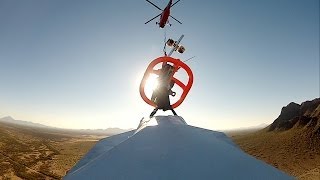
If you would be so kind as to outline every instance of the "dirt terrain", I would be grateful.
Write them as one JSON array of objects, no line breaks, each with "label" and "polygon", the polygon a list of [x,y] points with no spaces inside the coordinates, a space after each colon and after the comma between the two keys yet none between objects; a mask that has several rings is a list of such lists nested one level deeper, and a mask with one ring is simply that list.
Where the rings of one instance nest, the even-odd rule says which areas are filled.
[{"label": "dirt terrain", "polygon": [[94,146],[97,141],[104,137],[91,135],[84,135],[66,130],[41,128],[28,127],[16,125],[0,122],[0,179],[61,179],[66,173],[84,154],[88,152],[90,148]]},{"label": "dirt terrain", "polygon": [[301,130],[290,131],[280,132],[266,132],[260,129],[260,131],[248,133],[242,132],[238,133],[234,132],[229,134],[229,135],[239,147],[247,153],[285,172],[290,175],[297,177],[300,179],[311,179],[320,180],[320,146],[319,142],[306,141],[305,131]]}]

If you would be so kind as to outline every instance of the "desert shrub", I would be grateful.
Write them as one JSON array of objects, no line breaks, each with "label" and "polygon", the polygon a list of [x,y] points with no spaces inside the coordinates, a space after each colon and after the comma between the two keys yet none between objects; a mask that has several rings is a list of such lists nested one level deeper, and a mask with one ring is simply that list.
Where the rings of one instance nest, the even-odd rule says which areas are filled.
[{"label": "desert shrub", "polygon": [[8,172],[8,171],[11,167],[11,165],[7,163],[1,163],[0,166],[0,176]]}]

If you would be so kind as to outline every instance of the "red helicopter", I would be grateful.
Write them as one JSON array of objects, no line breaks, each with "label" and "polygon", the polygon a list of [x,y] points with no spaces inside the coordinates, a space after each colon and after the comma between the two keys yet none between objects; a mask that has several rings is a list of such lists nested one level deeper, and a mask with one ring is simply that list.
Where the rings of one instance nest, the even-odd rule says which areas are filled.
[{"label": "red helicopter", "polygon": [[182,24],[181,22],[172,16],[170,14],[170,8],[172,7],[180,1],[181,0],[179,0],[172,4],[172,0],[170,0],[168,4],[165,8],[164,10],[163,10],[153,3],[151,1],[147,0],[145,0],[161,11],[163,12],[161,13],[148,21],[144,24],[146,24],[150,22],[156,18],[160,16],[160,21],[155,23],[158,24],[160,28],[164,28],[164,27],[168,22],[171,27],[171,25],[168,20],[169,17],[173,18],[176,21],[181,24]]}]

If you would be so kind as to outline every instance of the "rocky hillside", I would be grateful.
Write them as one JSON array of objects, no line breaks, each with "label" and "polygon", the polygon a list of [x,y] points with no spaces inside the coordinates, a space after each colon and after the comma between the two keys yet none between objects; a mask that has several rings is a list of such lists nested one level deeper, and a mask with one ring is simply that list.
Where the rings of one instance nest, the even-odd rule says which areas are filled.
[{"label": "rocky hillside", "polygon": [[315,100],[309,101],[304,102],[300,105],[293,102],[282,108],[281,113],[277,119],[268,127],[268,131],[283,131],[288,130],[294,128],[302,128],[307,130],[313,134],[314,135],[320,135],[320,98],[316,98]]},{"label": "rocky hillside", "polygon": [[269,126],[261,130],[249,133],[235,134],[231,137],[244,151],[253,156],[287,173],[300,179],[313,179],[320,180],[320,101],[320,97],[311,101],[307,101],[301,104],[293,103],[293,102],[282,108],[281,112],[277,119]]}]

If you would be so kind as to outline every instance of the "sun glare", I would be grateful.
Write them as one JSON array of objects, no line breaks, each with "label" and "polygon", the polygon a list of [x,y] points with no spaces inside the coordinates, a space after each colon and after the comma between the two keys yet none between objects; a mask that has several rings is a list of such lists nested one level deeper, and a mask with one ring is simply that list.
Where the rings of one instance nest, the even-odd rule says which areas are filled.
[{"label": "sun glare", "polygon": [[154,74],[151,74],[147,80],[146,83],[145,88],[145,92],[147,97],[151,97],[152,93],[155,88],[157,88],[158,84],[157,78],[158,76]]}]

